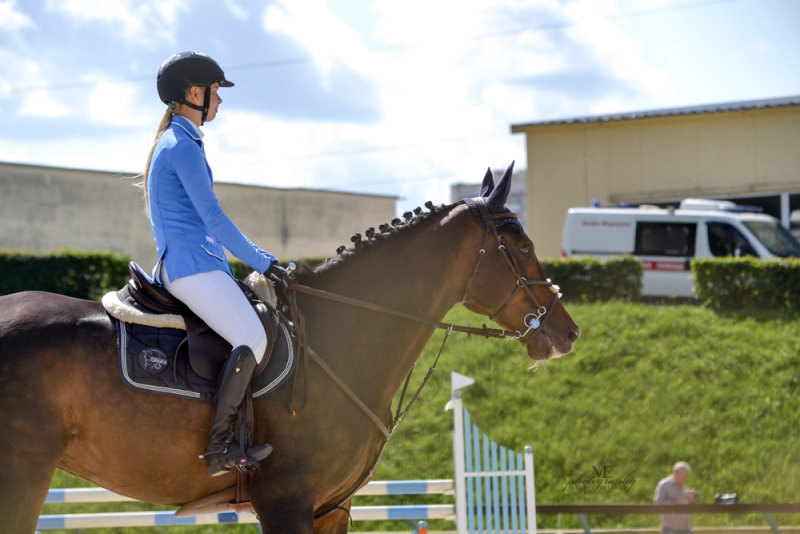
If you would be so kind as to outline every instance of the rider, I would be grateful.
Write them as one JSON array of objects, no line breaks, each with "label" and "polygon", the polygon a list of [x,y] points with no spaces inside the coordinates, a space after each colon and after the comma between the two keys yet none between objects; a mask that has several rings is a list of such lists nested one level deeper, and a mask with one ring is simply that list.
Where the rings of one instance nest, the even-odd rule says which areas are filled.
[{"label": "rider", "polygon": [[205,156],[201,126],[215,118],[222,100],[218,95],[218,88],[233,86],[217,63],[207,55],[195,52],[183,52],[167,58],[158,71],[157,86],[159,97],[167,106],[149,155],[144,180],[144,193],[159,258],[153,270],[153,277],[233,347],[218,377],[211,424],[204,454],[210,476],[219,476],[236,466],[252,465],[268,456],[273,449],[269,443],[248,448],[243,459],[237,452],[239,447],[234,438],[234,423],[254,370],[264,357],[268,343],[265,331],[257,315],[235,280],[223,247],[257,271],[286,286],[292,281],[273,255],[252,243],[223,212],[213,191],[213,178]]}]

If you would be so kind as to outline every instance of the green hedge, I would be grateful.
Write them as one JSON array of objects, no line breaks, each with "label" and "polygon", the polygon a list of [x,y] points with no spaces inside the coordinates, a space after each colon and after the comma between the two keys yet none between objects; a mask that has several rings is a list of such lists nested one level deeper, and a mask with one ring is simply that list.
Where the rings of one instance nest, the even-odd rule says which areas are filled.
[{"label": "green hedge", "polygon": [[697,259],[691,263],[694,280],[694,289],[700,300],[709,307],[722,310],[733,310],[749,308],[795,311],[800,310],[800,258],[766,260],[752,257],[732,258]]},{"label": "green hedge", "polygon": [[580,258],[562,258],[540,261],[545,274],[560,286],[565,300],[580,302],[600,302],[614,299],[626,301],[634,301],[640,299],[641,293],[643,268],[641,262],[633,256],[621,256],[600,260],[592,257]]},{"label": "green hedge", "polygon": [[[119,289],[127,283],[129,276],[128,264],[132,258],[125,255],[108,252],[91,252],[67,250],[35,254],[35,253],[4,250],[0,250],[0,295],[29,290],[46,291],[86,299],[97,300],[108,291]],[[235,258],[231,263],[236,277],[242,280],[252,272],[251,268]],[[321,263],[325,260],[319,257],[302,261],[312,267]]]},{"label": "green hedge", "polygon": [[27,290],[37,290],[51,292],[76,297],[96,300],[108,291],[122,287],[129,280],[128,265],[130,260],[129,256],[106,252],[60,251],[40,254],[0,251],[0,295]]},{"label": "green hedge", "polygon": [[[39,290],[63,294],[80,298],[99,299],[105,292],[122,287],[128,280],[129,256],[106,252],[63,251],[40,254],[0,251],[0,294],[7,294],[25,290]],[[601,261],[594,258],[577,258],[546,260],[541,261],[545,274],[559,284],[567,300],[583,302],[595,302],[617,299],[631,301],[640,298],[642,267],[640,262],[632,257],[617,257]],[[236,259],[232,265],[237,278],[243,279],[253,270]],[[302,261],[311,268],[322,262],[318,257]]]},{"label": "green hedge", "polygon": [[[566,300],[585,302],[600,302],[614,299],[632,301],[639,299],[641,292],[642,263],[632,256],[622,256],[600,260],[593,258],[544,259],[540,261],[545,274],[560,286]],[[232,265],[237,278],[244,279],[252,270],[240,261],[234,260]],[[313,268],[324,262],[325,258],[309,258],[297,262]]]}]

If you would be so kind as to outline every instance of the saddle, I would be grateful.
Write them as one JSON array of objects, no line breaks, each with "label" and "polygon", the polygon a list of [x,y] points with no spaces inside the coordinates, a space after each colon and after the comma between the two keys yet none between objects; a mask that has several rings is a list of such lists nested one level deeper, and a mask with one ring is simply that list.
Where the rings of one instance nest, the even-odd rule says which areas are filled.
[{"label": "saddle", "polygon": [[[116,293],[117,299],[127,305],[139,309],[144,313],[165,314],[182,317],[187,335],[185,341],[188,347],[189,362],[195,373],[206,380],[215,381],[222,366],[233,347],[221,337],[179,300],[162,287],[155,284],[136,262],[130,261],[129,268],[131,278],[127,285]],[[267,334],[268,346],[264,357],[254,373],[256,377],[263,372],[268,363],[278,337],[279,326],[277,312],[263,301],[248,287],[237,280],[243,292],[253,306]]]},{"label": "saddle", "polygon": [[[116,320],[120,372],[123,383],[139,391],[207,402],[212,402],[215,394],[217,377],[232,347],[180,301],[154,282],[133,260],[129,263],[130,279],[122,289],[103,295],[102,303],[109,315]],[[237,280],[240,288],[256,312],[267,334],[268,346],[264,357],[254,372],[251,384],[237,418],[236,432],[245,448],[251,443],[254,429],[253,400],[265,397],[275,391],[293,375],[297,362],[292,324],[276,310],[277,300],[272,283],[262,276],[253,272],[244,283]],[[251,509],[249,501],[249,477],[252,471],[237,469],[237,484],[211,497],[214,509],[237,510]],[[209,510],[208,497],[187,505],[189,510]],[[218,503],[219,495],[226,500],[224,504]]]}]

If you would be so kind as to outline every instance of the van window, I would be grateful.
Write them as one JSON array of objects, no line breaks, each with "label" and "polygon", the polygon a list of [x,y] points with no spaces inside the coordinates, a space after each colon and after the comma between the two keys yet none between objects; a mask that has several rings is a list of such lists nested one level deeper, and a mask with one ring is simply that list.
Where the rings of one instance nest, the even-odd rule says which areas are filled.
[{"label": "van window", "polygon": [[668,256],[678,256],[689,257],[694,256],[696,232],[696,223],[691,223],[640,222],[637,224],[634,254],[639,255]]},{"label": "van window", "polygon": [[773,255],[779,257],[795,257],[800,256],[800,245],[790,232],[783,227],[776,223],[757,221],[743,221],[746,227],[755,234],[755,235],[769,251]]},{"label": "van window", "polygon": [[742,233],[730,224],[717,222],[709,222],[707,225],[707,233],[710,253],[715,257],[757,255],[755,251],[748,241],[742,234]]}]

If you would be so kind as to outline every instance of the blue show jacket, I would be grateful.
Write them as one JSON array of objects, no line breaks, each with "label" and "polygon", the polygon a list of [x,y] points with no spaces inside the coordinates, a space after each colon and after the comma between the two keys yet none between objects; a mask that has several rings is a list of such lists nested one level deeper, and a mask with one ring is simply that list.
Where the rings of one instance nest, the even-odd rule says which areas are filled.
[{"label": "blue show jacket", "polygon": [[264,273],[276,258],[250,241],[223,211],[214,193],[212,172],[206,161],[201,132],[190,120],[176,114],[158,142],[152,157],[147,182],[148,204],[152,229],[159,259],[153,270],[153,278],[160,283],[160,264],[164,262],[170,280],[212,270],[221,270],[233,276],[233,272],[225,255],[224,247],[259,273]]}]

